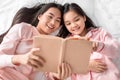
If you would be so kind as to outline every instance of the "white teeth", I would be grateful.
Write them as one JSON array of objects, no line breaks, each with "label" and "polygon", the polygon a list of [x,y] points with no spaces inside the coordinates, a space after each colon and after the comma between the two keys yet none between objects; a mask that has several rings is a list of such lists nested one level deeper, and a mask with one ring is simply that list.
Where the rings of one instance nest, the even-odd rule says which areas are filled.
[{"label": "white teeth", "polygon": [[80,29],[80,27],[76,28],[74,28],[73,31],[76,31]]},{"label": "white teeth", "polygon": [[50,26],[46,26],[50,29],[53,29],[55,27]]}]

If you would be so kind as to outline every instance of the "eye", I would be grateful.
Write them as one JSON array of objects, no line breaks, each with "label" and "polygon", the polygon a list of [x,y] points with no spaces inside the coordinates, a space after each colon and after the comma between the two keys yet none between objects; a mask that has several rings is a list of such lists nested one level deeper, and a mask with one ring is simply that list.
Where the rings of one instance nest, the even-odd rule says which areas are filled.
[{"label": "eye", "polygon": [[53,17],[49,15],[48,14],[48,19],[52,19]]},{"label": "eye", "polygon": [[60,23],[61,21],[61,19],[57,18],[59,19],[55,19],[57,20],[55,21]]},{"label": "eye", "polygon": [[64,24],[67,25],[67,26],[71,24],[72,23],[68,22]]},{"label": "eye", "polygon": [[80,18],[76,18],[75,20],[76,22],[80,20]]}]

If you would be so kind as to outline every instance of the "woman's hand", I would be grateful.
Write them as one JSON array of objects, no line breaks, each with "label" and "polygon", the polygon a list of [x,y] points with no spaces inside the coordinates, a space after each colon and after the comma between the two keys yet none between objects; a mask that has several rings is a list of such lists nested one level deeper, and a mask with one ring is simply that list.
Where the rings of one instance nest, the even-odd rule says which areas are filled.
[{"label": "woman's hand", "polygon": [[27,64],[33,67],[34,68],[44,67],[43,66],[43,65],[45,62],[45,60],[36,52],[40,52],[40,49],[38,48],[34,48],[30,50],[31,51],[26,54],[21,55],[17,55],[13,56],[12,60],[13,64],[17,65],[21,64],[26,65]]},{"label": "woman's hand", "polygon": [[63,63],[59,65],[58,68],[58,73],[50,73],[50,77],[51,76],[53,80],[63,80],[69,77],[69,75],[70,77],[72,73],[70,65],[66,63]]},{"label": "woman's hand", "polygon": [[40,56],[41,55],[37,53],[41,51],[40,50],[39,48],[33,48],[28,54],[29,56],[28,57],[27,64],[32,66],[33,67],[37,69],[40,67],[43,67],[45,62],[46,62],[44,58]]},{"label": "woman's hand", "polygon": [[90,61],[89,66],[89,70],[93,71],[94,72],[99,73],[103,72],[107,70],[107,65],[99,59],[95,60]]}]

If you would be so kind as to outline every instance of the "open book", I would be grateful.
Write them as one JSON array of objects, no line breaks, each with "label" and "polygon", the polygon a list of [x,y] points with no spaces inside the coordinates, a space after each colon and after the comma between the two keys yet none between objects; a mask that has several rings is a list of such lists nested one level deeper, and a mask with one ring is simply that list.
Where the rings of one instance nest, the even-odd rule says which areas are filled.
[{"label": "open book", "polygon": [[62,62],[66,62],[71,65],[71,66],[73,73],[78,73],[82,74],[83,72],[83,74],[87,72],[88,68],[89,61],[90,57],[90,54],[92,50],[92,42],[86,40],[76,39],[67,39],[67,38],[65,39],[58,37],[47,35],[41,35],[39,36],[35,36],[33,40],[33,47],[40,48],[40,52],[37,54],[40,54],[46,61],[45,65],[43,65],[45,66],[41,68],[38,70],[45,72],[57,72],[57,68],[58,64]]}]

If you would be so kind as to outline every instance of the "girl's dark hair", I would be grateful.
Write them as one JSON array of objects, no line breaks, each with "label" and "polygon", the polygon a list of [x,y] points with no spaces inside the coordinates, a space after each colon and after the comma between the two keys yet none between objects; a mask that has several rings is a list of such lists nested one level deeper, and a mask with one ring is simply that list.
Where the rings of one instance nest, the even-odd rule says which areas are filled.
[{"label": "girl's dark hair", "polygon": [[[85,26],[86,28],[87,29],[91,27],[92,27],[96,28],[95,24],[93,22],[86,14],[80,6],[75,3],[70,3],[72,4],[67,3],[65,5],[64,3],[64,8],[63,15],[69,11],[71,10],[75,11],[78,15],[83,16],[87,17],[86,18]],[[58,36],[65,38],[71,33],[66,29],[66,28],[64,24],[63,25],[59,32]]]},{"label": "girl's dark hair", "polygon": [[[14,25],[19,23],[24,22],[28,23],[36,27],[38,23],[38,17],[40,14],[44,14],[49,8],[53,7],[59,9],[61,13],[61,19],[63,15],[62,16],[63,12],[62,13],[63,9],[63,6],[60,4],[56,3],[52,2],[54,3],[50,2],[52,3],[46,3],[38,4],[30,8],[26,7],[24,7],[19,10],[18,11],[15,16],[14,15],[13,21],[10,28]],[[7,35],[8,30],[7,32],[1,35],[0,36],[0,44],[2,40],[5,35],[6,33]]]}]

